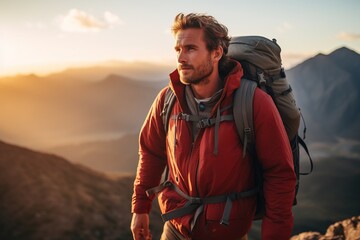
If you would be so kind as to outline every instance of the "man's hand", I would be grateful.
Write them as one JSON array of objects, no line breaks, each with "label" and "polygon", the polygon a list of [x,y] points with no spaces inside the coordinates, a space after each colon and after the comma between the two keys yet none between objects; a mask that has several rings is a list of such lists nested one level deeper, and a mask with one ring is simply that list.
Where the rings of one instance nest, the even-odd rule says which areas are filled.
[{"label": "man's hand", "polygon": [[149,229],[149,215],[147,214],[139,214],[133,213],[131,224],[131,228],[130,226],[133,235],[133,239],[136,240],[151,240],[151,235]]}]

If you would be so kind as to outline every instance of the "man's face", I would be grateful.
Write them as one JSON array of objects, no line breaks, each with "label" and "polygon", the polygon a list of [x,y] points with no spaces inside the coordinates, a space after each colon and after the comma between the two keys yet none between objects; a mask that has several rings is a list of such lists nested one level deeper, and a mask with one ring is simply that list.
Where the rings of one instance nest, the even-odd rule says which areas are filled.
[{"label": "man's face", "polygon": [[213,73],[215,63],[212,59],[212,53],[207,49],[205,41],[203,39],[203,30],[201,29],[189,28],[191,29],[182,30],[178,31],[175,37],[175,50],[177,54],[177,67],[180,77],[181,82],[185,84],[195,84],[205,83],[208,81],[208,77]]}]

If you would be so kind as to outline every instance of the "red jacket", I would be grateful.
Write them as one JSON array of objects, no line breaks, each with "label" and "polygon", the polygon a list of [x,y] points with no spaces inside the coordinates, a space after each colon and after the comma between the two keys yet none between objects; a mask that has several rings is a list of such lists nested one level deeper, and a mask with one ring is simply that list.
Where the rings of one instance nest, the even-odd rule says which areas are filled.
[{"label": "red jacket", "polygon": [[[165,132],[163,122],[160,114],[163,108],[165,88],[156,97],[142,128],[139,139],[139,163],[134,184],[134,191],[132,203],[132,212],[139,213],[148,213],[151,208],[152,199],[147,197],[145,191],[158,185],[164,168],[168,163],[170,171],[170,180],[189,196],[206,197],[244,191],[254,187],[252,162],[248,154],[242,159],[243,150],[234,121],[221,122],[218,132],[218,154],[214,155],[214,126],[201,129],[197,138],[193,144],[190,123],[183,120],[170,120],[167,136]],[[264,187],[264,192],[266,200],[266,214],[262,223],[262,239],[290,239],[293,224],[292,207],[295,191],[296,178],[293,167],[290,145],[279,114],[271,98],[261,90],[257,89],[254,98],[254,121],[257,155],[263,167]],[[191,234],[190,231],[190,222],[193,216],[191,214],[171,220],[174,226],[185,236],[190,236],[194,239],[234,239],[245,235],[250,229],[255,208],[255,196],[234,201],[231,210],[229,227],[219,224],[226,203],[206,204]],[[237,64],[225,79],[224,90],[220,99],[212,111],[214,115],[219,103],[221,108],[231,105],[233,100],[233,93],[239,86],[243,72],[240,64]],[[163,213],[179,208],[186,203],[185,199],[169,188],[165,188],[158,196],[160,208]],[[173,108],[173,113],[188,112],[185,96],[185,86],[180,82],[178,72],[174,71],[170,76],[171,80],[170,86],[176,94],[177,100]],[[230,114],[231,108],[221,114]]]}]

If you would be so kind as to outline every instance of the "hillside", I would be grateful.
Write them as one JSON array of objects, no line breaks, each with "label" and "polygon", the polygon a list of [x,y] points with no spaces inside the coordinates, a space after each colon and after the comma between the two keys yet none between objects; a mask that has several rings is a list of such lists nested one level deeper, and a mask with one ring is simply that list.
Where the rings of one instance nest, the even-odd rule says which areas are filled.
[{"label": "hillside", "polygon": [[[66,160],[55,155],[38,152],[1,142],[0,144],[0,239],[15,240],[63,239],[93,240],[132,239],[129,227],[131,217],[130,212],[130,205],[132,190],[133,176],[111,177],[79,165],[75,165]],[[298,205],[294,207],[295,223],[294,235],[308,231],[325,232],[328,226],[337,221],[355,216],[360,213],[360,193],[353,188],[359,184],[360,174],[360,161],[355,158],[346,158],[339,156],[331,158],[325,158],[317,163],[314,174],[302,178],[298,200]],[[162,228],[162,222],[159,216],[159,210],[156,201],[151,216],[151,227],[154,239],[158,239]],[[259,239],[259,222],[256,222],[250,235],[252,240]]]},{"label": "hillside", "polygon": [[134,174],[135,173],[138,161],[138,134],[126,134],[118,138],[100,141],[92,141],[75,144],[70,144],[47,149],[47,151],[60,155],[73,162],[79,163],[102,172],[117,172]]},{"label": "hillside", "polygon": [[[129,227],[131,217],[130,210],[133,177],[110,178],[102,174],[81,166],[72,164],[66,160],[57,156],[38,152],[5,143],[0,141],[0,239],[13,240],[22,240],[59,239],[63,240],[78,239],[90,240],[95,239],[132,239]],[[158,236],[160,229],[159,209],[155,208],[152,216],[154,226],[152,226],[154,236]]]}]

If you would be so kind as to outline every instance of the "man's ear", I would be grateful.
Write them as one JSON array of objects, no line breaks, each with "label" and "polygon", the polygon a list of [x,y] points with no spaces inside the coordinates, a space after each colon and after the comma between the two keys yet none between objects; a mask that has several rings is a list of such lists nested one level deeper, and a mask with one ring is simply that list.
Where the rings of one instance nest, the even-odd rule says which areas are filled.
[{"label": "man's ear", "polygon": [[220,61],[220,60],[223,55],[223,48],[220,46],[217,47],[217,48],[213,50],[214,52],[214,59],[218,61]]}]

